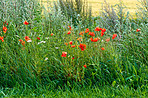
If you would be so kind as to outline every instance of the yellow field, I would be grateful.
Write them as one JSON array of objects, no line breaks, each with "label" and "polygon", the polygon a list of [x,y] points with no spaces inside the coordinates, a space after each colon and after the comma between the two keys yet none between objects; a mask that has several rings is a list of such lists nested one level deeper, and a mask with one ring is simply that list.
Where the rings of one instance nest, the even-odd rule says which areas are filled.
[{"label": "yellow field", "polygon": [[[100,12],[102,8],[102,4],[104,3],[104,0],[88,0],[90,6],[92,6],[92,12],[93,16],[97,16],[99,12]],[[139,2],[136,0],[123,0],[123,2],[127,8],[127,10],[131,13],[129,14],[133,14],[131,15],[135,14],[136,10],[136,7]],[[115,4],[119,3],[119,0],[106,0],[108,3],[114,6]],[[51,3],[52,5],[52,1],[57,1],[55,0],[39,0],[42,1],[42,4],[45,5],[46,9],[47,7],[47,1]]]}]

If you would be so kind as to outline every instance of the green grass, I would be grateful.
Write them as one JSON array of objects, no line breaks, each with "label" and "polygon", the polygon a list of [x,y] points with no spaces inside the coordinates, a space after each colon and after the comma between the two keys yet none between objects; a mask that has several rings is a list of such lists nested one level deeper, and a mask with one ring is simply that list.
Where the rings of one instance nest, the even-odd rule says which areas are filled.
[{"label": "green grass", "polygon": [[51,97],[60,98],[58,97],[63,98],[94,98],[99,97],[104,98],[104,97],[108,98],[121,97],[135,97],[146,98],[148,96],[147,93],[146,87],[139,88],[135,90],[135,89],[127,87],[128,86],[119,86],[118,84],[118,87],[114,87],[106,86],[101,87],[85,88],[75,88],[71,89],[71,90],[67,88],[64,90],[62,89],[54,90],[50,88],[40,88],[36,89],[22,88],[12,88],[14,89],[8,88],[0,90],[0,97],[10,97],[8,98],[15,97],[15,98],[22,97],[26,97],[30,98],[34,97],[38,97],[53,98]]}]

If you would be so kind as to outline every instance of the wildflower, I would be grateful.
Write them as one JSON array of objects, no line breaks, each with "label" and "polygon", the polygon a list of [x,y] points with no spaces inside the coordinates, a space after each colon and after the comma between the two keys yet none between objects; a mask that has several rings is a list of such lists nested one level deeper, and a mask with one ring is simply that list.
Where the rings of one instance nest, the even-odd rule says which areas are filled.
[{"label": "wildflower", "polygon": [[73,42],[71,41],[69,43],[71,46]]},{"label": "wildflower", "polygon": [[8,23],[7,24],[8,26]]},{"label": "wildflower", "polygon": [[51,33],[51,36],[53,36],[53,33]]},{"label": "wildflower", "polygon": [[113,39],[117,37],[117,34],[113,34],[112,40]]},{"label": "wildflower", "polygon": [[18,40],[21,42],[24,40],[20,39]]},{"label": "wildflower", "polygon": [[94,32],[89,32],[88,34],[92,36],[95,36]]},{"label": "wildflower", "polygon": [[91,38],[89,39],[93,42],[96,42],[100,39],[97,38],[93,38],[95,39]]},{"label": "wildflower", "polygon": [[45,41],[40,41],[42,42],[38,42],[38,44],[45,43],[47,42]]},{"label": "wildflower", "polygon": [[49,59],[46,57],[45,60],[46,61]]},{"label": "wildflower", "polygon": [[30,24],[26,21],[23,23],[26,25]]},{"label": "wildflower", "polygon": [[105,41],[109,42],[110,40],[110,38],[106,39]]},{"label": "wildflower", "polygon": [[97,27],[96,26],[95,31],[99,31],[103,29],[98,27]]},{"label": "wildflower", "polygon": [[25,39],[26,41],[31,40],[28,36],[25,36]]},{"label": "wildflower", "polygon": [[137,29],[136,32],[140,32],[141,29]]},{"label": "wildflower", "polygon": [[74,59],[74,58],[75,57],[71,58]]},{"label": "wildflower", "polygon": [[101,31],[101,36],[105,35],[103,34],[105,33]]},{"label": "wildflower", "polygon": [[3,42],[4,42],[3,37],[0,36],[0,40]]},{"label": "wildflower", "polygon": [[85,31],[81,32],[78,34],[83,36],[84,32]]},{"label": "wildflower", "polygon": [[25,45],[25,41],[21,41],[21,43],[24,47]]},{"label": "wildflower", "polygon": [[101,50],[105,50],[104,46],[103,48],[102,46]]},{"label": "wildflower", "polygon": [[65,43],[66,47],[68,44],[69,43]]},{"label": "wildflower", "polygon": [[68,52],[62,52],[62,56],[61,54],[62,57],[66,57],[67,53]]},{"label": "wildflower", "polygon": [[105,32],[107,30],[104,28],[100,31]]},{"label": "wildflower", "polygon": [[72,48],[76,47],[74,46],[76,45],[71,45]]},{"label": "wildflower", "polygon": [[82,37],[80,37],[76,40],[81,41],[82,41]]},{"label": "wildflower", "polygon": [[27,42],[32,42],[32,40],[28,40]]},{"label": "wildflower", "polygon": [[41,40],[39,39],[41,38],[37,37],[38,40]]},{"label": "wildflower", "polygon": [[81,51],[84,51],[86,49],[86,45],[85,44],[81,44],[81,42],[79,46],[81,49]]},{"label": "wildflower", "polygon": [[59,49],[59,47],[54,47],[57,49]]},{"label": "wildflower", "polygon": [[72,32],[70,31],[69,30],[67,34],[70,34]]},{"label": "wildflower", "polygon": [[8,30],[6,26],[5,28],[3,25],[3,31],[5,34],[7,30]]},{"label": "wildflower", "polygon": [[69,30],[71,30],[71,26],[68,26]]},{"label": "wildflower", "polygon": [[48,40],[50,38],[48,37],[44,38]]},{"label": "wildflower", "polygon": [[88,33],[89,31],[88,27],[85,31],[85,33]]},{"label": "wildflower", "polygon": [[84,65],[85,68],[88,68],[86,67],[88,66]]}]

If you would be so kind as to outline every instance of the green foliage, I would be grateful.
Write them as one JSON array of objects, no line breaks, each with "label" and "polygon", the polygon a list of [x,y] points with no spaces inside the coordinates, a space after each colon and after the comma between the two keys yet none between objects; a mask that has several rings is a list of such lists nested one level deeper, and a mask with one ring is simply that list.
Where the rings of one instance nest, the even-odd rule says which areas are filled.
[{"label": "green foliage", "polygon": [[59,8],[61,10],[63,15],[64,15],[69,19],[67,20],[72,20],[73,25],[76,26],[81,23],[82,24],[85,26],[90,26],[92,22],[91,19],[91,7],[88,6],[88,4],[87,0],[65,0],[67,1],[63,0],[59,0],[58,2],[54,2],[54,7],[57,13],[58,13]]}]

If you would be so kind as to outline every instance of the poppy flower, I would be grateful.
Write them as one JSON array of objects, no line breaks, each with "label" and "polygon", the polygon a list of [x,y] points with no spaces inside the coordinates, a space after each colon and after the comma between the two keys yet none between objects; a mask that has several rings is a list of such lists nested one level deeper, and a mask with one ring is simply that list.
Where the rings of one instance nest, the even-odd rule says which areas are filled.
[{"label": "poppy flower", "polygon": [[38,40],[41,40],[39,39],[41,38],[37,37]]},{"label": "poppy flower", "polygon": [[112,40],[113,39],[117,37],[117,34],[113,34]]},{"label": "poppy flower", "polygon": [[20,39],[18,40],[21,42],[24,40]]},{"label": "poppy flower", "polygon": [[86,67],[88,66],[84,65],[85,68],[88,68]]},{"label": "poppy flower", "polygon": [[69,30],[67,34],[70,34],[72,32],[70,31]]},{"label": "poppy flower", "polygon": [[7,24],[8,26],[8,23]]},{"label": "poppy flower", "polygon": [[88,34],[92,36],[95,36],[94,32],[89,32]]},{"label": "poppy flower", "polygon": [[25,41],[21,41],[21,43],[24,47],[25,45]]},{"label": "poppy flower", "polygon": [[71,46],[73,42],[71,41],[69,43]]},{"label": "poppy flower", "polygon": [[103,34],[105,33],[101,31],[101,36],[105,35]]},{"label": "poppy flower", "polygon": [[88,27],[85,31],[85,33],[88,33],[89,31]]},{"label": "poppy flower", "polygon": [[3,31],[5,34],[7,30],[8,30],[6,26],[5,28],[3,25]]},{"label": "poppy flower", "polygon": [[81,41],[82,41],[82,37],[80,37],[76,40]]},{"label": "poppy flower", "polygon": [[81,32],[78,34],[83,36],[84,32],[85,31]]},{"label": "poppy flower", "polygon": [[26,21],[23,23],[26,25],[30,24]]},{"label": "poppy flower", "polygon": [[31,40],[28,36],[25,36],[25,39],[26,41]]},{"label": "poppy flower", "polygon": [[96,26],[95,31],[99,31],[103,29],[98,27],[97,27]]},{"label": "poppy flower", "polygon": [[90,39],[93,43],[93,38],[91,38]]},{"label": "poppy flower", "polygon": [[105,50],[104,46],[103,48],[102,46],[101,50]]},{"label": "poppy flower", "polygon": [[71,58],[74,59],[74,58],[75,57]]},{"label": "poppy flower", "polygon": [[66,47],[68,44],[69,43],[65,43]]},{"label": "poppy flower", "polygon": [[110,38],[106,39],[105,41],[109,42],[110,40]]},{"label": "poppy flower", "polygon": [[72,48],[76,47],[74,46],[76,45],[71,45]]},{"label": "poppy flower", "polygon": [[67,53],[68,52],[62,52],[62,56],[61,54],[62,57],[66,57]]},{"label": "poppy flower", "polygon": [[3,37],[0,36],[0,40],[3,42],[4,42]]},{"label": "poppy flower", "polygon": [[82,52],[83,51],[86,49],[86,45],[85,44],[81,44],[80,42],[79,49],[80,47]]},{"label": "poppy flower", "polygon": [[95,38],[90,41],[95,42],[96,42],[100,39],[97,38]]},{"label": "poppy flower", "polygon": [[100,31],[105,32],[107,30],[104,28]]},{"label": "poppy flower", "polygon": [[71,26],[68,26],[69,30],[71,30]]},{"label": "poppy flower", "polygon": [[137,29],[136,32],[140,32],[141,29]]},{"label": "poppy flower", "polygon": [[51,36],[53,36],[53,33],[51,33]]}]

